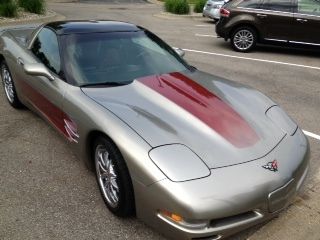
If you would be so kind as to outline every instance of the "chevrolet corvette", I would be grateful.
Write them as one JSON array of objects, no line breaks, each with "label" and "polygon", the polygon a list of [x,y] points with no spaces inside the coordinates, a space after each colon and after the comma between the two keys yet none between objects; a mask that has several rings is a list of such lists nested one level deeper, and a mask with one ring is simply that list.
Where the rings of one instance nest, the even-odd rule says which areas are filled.
[{"label": "chevrolet corvette", "polygon": [[70,144],[73,151],[95,174],[102,198],[110,211],[121,218],[134,215],[169,238],[176,239],[220,239],[272,218],[291,203],[303,184],[309,170],[309,144],[303,132],[282,108],[262,93],[250,87],[203,72],[188,64],[183,58],[183,50],[173,48],[145,28],[128,23],[112,21],[61,21],[48,23],[38,26],[19,26],[2,29],[0,36],[0,50],[1,76],[7,101],[14,108],[26,107],[37,113],[57,130]]}]

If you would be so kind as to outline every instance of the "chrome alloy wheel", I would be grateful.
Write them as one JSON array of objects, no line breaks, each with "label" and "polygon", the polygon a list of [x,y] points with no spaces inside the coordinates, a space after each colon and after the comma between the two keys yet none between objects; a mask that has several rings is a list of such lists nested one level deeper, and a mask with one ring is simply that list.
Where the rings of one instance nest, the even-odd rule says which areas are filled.
[{"label": "chrome alloy wheel", "polygon": [[254,36],[252,32],[248,30],[244,29],[243,30],[239,30],[234,36],[233,42],[234,42],[235,47],[239,49],[240,50],[247,50],[253,45],[254,41]]},{"label": "chrome alloy wheel", "polygon": [[13,81],[10,74],[9,69],[8,71],[7,67],[3,66],[2,69],[2,80],[3,82],[6,95],[10,103],[12,103],[14,102],[14,98],[15,94],[14,91]]},{"label": "chrome alloy wheel", "polygon": [[119,200],[119,189],[117,181],[117,174],[116,174],[114,165],[113,161],[110,157],[109,153],[106,148],[106,147],[102,145],[98,145],[96,148],[95,155],[95,162],[98,180],[101,189],[103,194],[103,196],[108,203],[111,207],[115,208],[118,206]]}]

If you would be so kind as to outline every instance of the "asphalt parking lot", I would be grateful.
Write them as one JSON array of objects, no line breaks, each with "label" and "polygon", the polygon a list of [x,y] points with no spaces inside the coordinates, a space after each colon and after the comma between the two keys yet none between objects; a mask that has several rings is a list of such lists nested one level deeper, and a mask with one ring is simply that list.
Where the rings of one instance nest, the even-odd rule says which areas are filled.
[{"label": "asphalt parking lot", "polygon": [[[141,3],[102,4],[74,3],[49,3],[47,7],[71,19],[111,19],[131,22],[145,27],[158,35],[173,46],[185,49],[187,61],[199,69],[213,74],[252,86],[269,96],[283,107],[309,136],[311,151],[311,171],[304,191],[289,208],[282,212],[279,217],[265,224],[250,229],[229,238],[233,240],[282,239],[298,240],[302,239],[319,240],[320,236],[320,160],[320,110],[320,49],[281,48],[274,46],[259,46],[253,53],[243,54],[232,51],[228,43],[216,37],[213,23],[207,19],[174,17],[161,14],[161,6],[157,4]],[[10,108],[1,89],[0,96],[0,239],[153,239],[165,239],[155,231],[136,219],[118,219],[107,210],[102,200],[93,174],[86,169],[83,163],[76,159],[65,140],[40,118],[27,110],[18,111]]]}]

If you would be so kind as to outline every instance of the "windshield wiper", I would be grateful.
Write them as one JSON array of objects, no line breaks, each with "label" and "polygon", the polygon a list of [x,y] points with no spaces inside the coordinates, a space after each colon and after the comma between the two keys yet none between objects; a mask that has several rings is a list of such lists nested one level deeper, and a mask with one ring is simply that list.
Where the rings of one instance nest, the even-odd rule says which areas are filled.
[{"label": "windshield wiper", "polygon": [[129,82],[103,82],[95,83],[91,83],[80,85],[80,87],[88,87],[103,86],[121,86],[126,85],[131,83],[131,81]]}]

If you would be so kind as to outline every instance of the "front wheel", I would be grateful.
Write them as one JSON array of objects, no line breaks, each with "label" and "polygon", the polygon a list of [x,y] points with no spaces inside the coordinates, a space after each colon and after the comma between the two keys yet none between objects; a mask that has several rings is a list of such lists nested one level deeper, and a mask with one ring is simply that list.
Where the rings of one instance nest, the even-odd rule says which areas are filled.
[{"label": "front wheel", "polygon": [[126,217],[132,215],[134,212],[134,197],[132,183],[129,173],[128,169],[122,156],[120,152],[113,142],[109,139],[101,136],[97,138],[95,142],[93,147],[95,164],[96,174],[97,181],[100,189],[101,194],[105,203],[111,212],[120,217]]},{"label": "front wheel", "polygon": [[17,95],[16,89],[14,84],[12,76],[8,67],[5,61],[4,60],[1,64],[1,76],[3,84],[6,97],[11,106],[15,108],[20,108],[23,106],[20,101]]},{"label": "front wheel", "polygon": [[240,27],[234,31],[231,37],[231,45],[234,50],[240,52],[248,52],[252,50],[255,46],[257,41],[257,34],[255,30],[249,27]]}]

